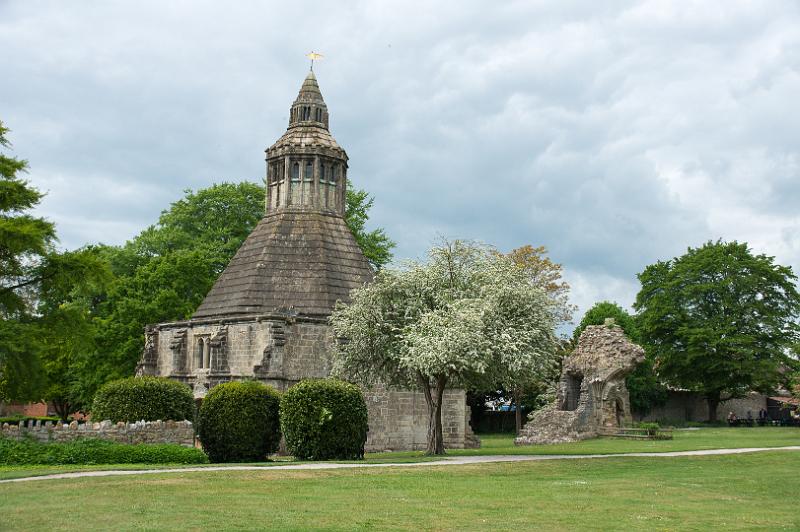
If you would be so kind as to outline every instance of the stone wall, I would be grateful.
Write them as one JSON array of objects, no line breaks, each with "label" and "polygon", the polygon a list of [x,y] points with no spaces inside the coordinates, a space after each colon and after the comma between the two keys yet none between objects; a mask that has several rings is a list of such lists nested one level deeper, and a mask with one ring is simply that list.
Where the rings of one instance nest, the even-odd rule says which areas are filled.
[{"label": "stone wall", "polygon": [[[181,322],[150,328],[154,354],[151,369],[139,373],[167,376],[188,384],[194,388],[197,397],[203,397],[210,387],[226,381],[257,378],[281,390],[303,378],[324,377],[329,374],[331,365],[329,353],[334,340],[330,328],[324,320],[310,318],[300,319],[272,317],[248,317],[237,320],[205,320]],[[200,363],[203,343],[207,340],[212,344],[210,364]]]},{"label": "stone wall", "polygon": [[294,322],[287,327],[286,343],[283,355],[283,378],[289,381],[295,382],[305,378],[323,378],[329,376],[331,369],[330,354],[334,340],[333,333],[330,327],[326,323],[303,322]]},{"label": "stone wall", "polygon": [[190,421],[163,421],[127,423],[121,422],[115,424],[110,421],[106,421],[80,424],[74,421],[69,424],[35,421],[31,421],[21,426],[4,423],[1,428],[3,436],[11,439],[20,440],[27,437],[31,437],[43,443],[58,442],[66,442],[84,438],[93,438],[129,444],[140,444],[173,443],[190,447],[194,447],[194,429]]},{"label": "stone wall", "polygon": [[[327,319],[276,314],[225,319],[202,319],[155,326],[148,329],[146,346],[140,366],[140,374],[151,374],[167,376],[192,386],[196,398],[202,398],[214,385],[232,380],[256,379],[283,391],[304,378],[326,378],[331,372],[331,354],[335,340]],[[415,391],[391,390],[377,387],[364,393],[369,410],[369,431],[366,448],[370,451],[425,449],[427,442],[428,413],[423,394]],[[469,412],[463,391],[452,390],[445,393],[443,412],[443,428],[446,448],[478,447],[480,443],[469,426]],[[200,353],[207,338],[212,346],[207,367],[199,367]]]},{"label": "stone wall", "polygon": [[[708,409],[707,402],[700,393],[687,391],[669,390],[666,404],[661,407],[654,408],[646,416],[637,415],[633,417],[638,421],[655,421],[664,423],[690,421],[699,422],[708,421]],[[766,396],[753,392],[744,397],[721,402],[717,409],[718,420],[723,421],[727,418],[728,413],[733,411],[740,420],[746,418],[749,410],[754,418],[758,418],[759,409],[767,409],[767,400]]]},{"label": "stone wall", "polygon": [[[369,452],[377,452],[391,450],[424,450],[427,445],[428,413],[424,395],[420,392],[401,390],[390,390],[383,387],[377,387],[363,392],[368,409],[369,430],[365,449]],[[466,403],[465,391],[460,390],[446,390],[443,399],[442,420],[445,449],[475,448],[480,446],[480,441],[473,433],[469,424],[470,410]]]}]

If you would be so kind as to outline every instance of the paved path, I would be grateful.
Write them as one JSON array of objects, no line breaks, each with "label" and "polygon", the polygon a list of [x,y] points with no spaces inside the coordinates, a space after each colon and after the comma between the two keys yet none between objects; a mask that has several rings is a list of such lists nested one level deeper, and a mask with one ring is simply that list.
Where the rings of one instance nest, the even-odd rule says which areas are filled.
[{"label": "paved path", "polygon": [[800,446],[785,446],[787,447],[722,449],[649,453],[586,454],[582,455],[487,455],[455,457],[432,461],[404,463],[380,463],[358,462],[346,463],[314,462],[298,464],[261,466],[224,466],[190,467],[162,469],[87,471],[55,474],[0,480],[0,483],[25,482],[44,480],[137,475],[169,473],[228,471],[318,470],[398,467],[409,468],[479,464],[486,463],[517,462],[574,459],[588,459],[630,457],[670,457],[724,455],[771,451],[800,451]]}]

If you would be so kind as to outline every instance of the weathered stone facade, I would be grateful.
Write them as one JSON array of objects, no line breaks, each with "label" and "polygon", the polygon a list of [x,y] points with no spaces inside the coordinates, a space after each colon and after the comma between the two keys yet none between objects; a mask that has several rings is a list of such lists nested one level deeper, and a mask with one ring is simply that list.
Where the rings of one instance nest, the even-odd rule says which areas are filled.
[{"label": "weathered stone facade", "polygon": [[162,421],[127,423],[122,422],[114,423],[107,421],[79,424],[76,420],[69,424],[35,421],[31,421],[27,424],[13,425],[6,423],[2,425],[2,436],[10,439],[19,440],[26,438],[33,438],[39,442],[46,443],[66,442],[84,438],[100,439],[129,444],[148,444],[173,443],[190,447],[194,447],[194,431],[191,421]]},{"label": "weathered stone facade", "polygon": [[[267,173],[266,214],[231,261],[190,320],[149,326],[146,330],[146,344],[136,374],[168,376],[192,386],[196,398],[202,398],[212,386],[231,380],[257,379],[283,391],[303,378],[328,377],[331,367],[330,356],[335,340],[327,320],[337,301],[347,301],[351,290],[372,280],[372,270],[344,220],[348,156],[328,131],[329,114],[312,71],[304,82],[290,112],[290,122],[286,133],[266,151]],[[424,449],[426,443],[427,415],[423,396],[416,392],[379,389],[366,391],[370,427],[366,450]],[[469,425],[464,391],[448,391],[443,416],[447,447],[460,448],[477,444]]]},{"label": "weathered stone facade", "polygon": [[[708,420],[708,405],[703,393],[681,390],[668,390],[666,404],[652,408],[647,414],[637,416],[634,412],[634,418],[639,421],[667,424],[686,422],[702,422]],[[733,412],[739,419],[746,419],[749,413],[752,417],[757,418],[760,410],[769,408],[767,396],[756,392],[750,392],[745,397],[721,401],[717,409],[720,420],[725,420],[729,412]],[[776,413],[771,411],[771,415]]]},{"label": "weathered stone facade", "polygon": [[630,341],[619,326],[610,323],[602,326],[588,326],[581,335],[575,350],[564,362],[555,402],[532,414],[531,419],[514,442],[518,445],[557,443],[576,441],[611,432],[631,421],[629,396],[624,379],[644,358],[643,349]]}]

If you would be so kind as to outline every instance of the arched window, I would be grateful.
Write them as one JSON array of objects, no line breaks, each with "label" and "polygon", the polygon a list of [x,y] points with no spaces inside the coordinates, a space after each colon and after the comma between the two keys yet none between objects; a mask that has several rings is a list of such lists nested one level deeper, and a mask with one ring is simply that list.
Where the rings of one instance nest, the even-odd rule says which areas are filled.
[{"label": "arched window", "polygon": [[336,183],[337,179],[337,166],[332,164],[331,168],[330,181],[332,183]]},{"label": "arched window", "polygon": [[207,338],[203,344],[203,351],[204,367],[206,368],[210,368],[210,342]]},{"label": "arched window", "polygon": [[307,180],[312,180],[313,178],[313,165],[311,161],[307,161],[305,165],[304,178]]},{"label": "arched window", "polygon": [[299,180],[300,178],[300,170],[299,163],[295,162],[292,167],[292,177],[291,175],[292,180]]},{"label": "arched window", "polygon": [[203,368],[203,339],[198,339],[194,354],[194,369]]},{"label": "arched window", "polygon": [[323,164],[321,164],[320,167],[320,182],[324,182],[326,178],[326,170],[327,166]]}]

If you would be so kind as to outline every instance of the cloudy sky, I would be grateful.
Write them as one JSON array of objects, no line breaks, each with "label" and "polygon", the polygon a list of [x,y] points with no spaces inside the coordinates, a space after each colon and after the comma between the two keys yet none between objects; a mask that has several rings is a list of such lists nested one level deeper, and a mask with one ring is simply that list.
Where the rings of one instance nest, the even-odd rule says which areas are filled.
[{"label": "cloudy sky", "polygon": [[710,239],[740,240],[800,271],[800,5],[797,1],[499,2],[264,2],[49,2],[0,0],[0,117],[12,130],[13,154],[30,160],[30,181],[48,194],[39,211],[55,222],[64,248],[99,242],[120,244],[146,227],[187,188],[198,189],[219,181],[260,180],[264,174],[263,150],[285,131],[289,108],[309,67],[304,54],[313,49],[326,55],[315,70],[331,114],[331,131],[350,156],[350,177],[376,197],[371,220],[398,242],[396,257],[420,257],[438,236],[478,239],[506,250],[528,243],[547,246],[553,259],[564,264],[574,302],[583,309],[604,298],[629,306],[638,290],[637,273],[655,260],[671,258]]}]

